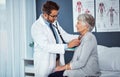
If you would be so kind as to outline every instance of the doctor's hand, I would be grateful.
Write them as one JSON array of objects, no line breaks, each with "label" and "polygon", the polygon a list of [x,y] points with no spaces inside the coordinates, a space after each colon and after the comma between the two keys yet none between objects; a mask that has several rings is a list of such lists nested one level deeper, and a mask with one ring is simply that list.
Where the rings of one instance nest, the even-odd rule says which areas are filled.
[{"label": "doctor's hand", "polygon": [[57,66],[54,71],[57,72],[57,71],[61,71],[65,70],[65,66]]},{"label": "doctor's hand", "polygon": [[72,48],[76,46],[79,46],[80,44],[80,40],[76,39],[71,40],[68,44],[68,48]]}]

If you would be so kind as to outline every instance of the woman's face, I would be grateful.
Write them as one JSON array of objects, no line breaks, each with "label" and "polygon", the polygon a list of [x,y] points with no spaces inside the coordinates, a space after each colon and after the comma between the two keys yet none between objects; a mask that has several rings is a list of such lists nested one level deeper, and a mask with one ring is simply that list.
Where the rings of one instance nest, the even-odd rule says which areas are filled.
[{"label": "woman's face", "polygon": [[88,29],[86,25],[86,24],[81,21],[78,21],[76,25],[77,31],[81,33]]}]

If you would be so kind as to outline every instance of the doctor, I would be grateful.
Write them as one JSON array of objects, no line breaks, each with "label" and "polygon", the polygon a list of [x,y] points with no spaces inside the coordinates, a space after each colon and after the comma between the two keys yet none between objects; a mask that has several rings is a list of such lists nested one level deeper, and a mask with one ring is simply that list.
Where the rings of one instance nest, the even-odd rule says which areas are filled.
[{"label": "doctor", "polygon": [[[54,72],[54,68],[56,67],[56,54],[60,54],[60,65],[64,65],[64,56],[63,56],[65,52],[65,48],[71,48],[75,46],[78,46],[80,43],[81,42],[77,39],[78,35],[72,35],[65,32],[59,24],[57,20],[56,21],[59,11],[59,7],[55,2],[51,1],[47,1],[47,2],[43,4],[42,10],[42,14],[40,15],[39,19],[34,22],[31,29],[31,33],[34,43],[34,63],[35,73],[35,77],[48,77],[49,74],[53,72]],[[50,27],[51,24],[53,24],[55,25],[52,25],[53,30]],[[65,43],[67,44],[63,44],[63,41],[67,42]],[[54,30],[54,32],[52,31]],[[59,29],[59,33],[58,31]],[[55,32],[56,30],[56,34]]]},{"label": "doctor", "polygon": [[95,25],[95,19],[92,15],[88,14],[80,14],[77,19],[77,25],[76,23],[77,31],[80,33],[81,37],[81,41],[80,45],[76,48],[72,59],[69,63],[63,66],[57,66],[55,70],[57,72],[50,74],[50,76],[48,77],[65,77],[63,76],[72,77],[98,77],[100,76],[100,72],[98,60],[97,46],[97,42],[96,37],[92,34],[91,30],[92,31]]}]

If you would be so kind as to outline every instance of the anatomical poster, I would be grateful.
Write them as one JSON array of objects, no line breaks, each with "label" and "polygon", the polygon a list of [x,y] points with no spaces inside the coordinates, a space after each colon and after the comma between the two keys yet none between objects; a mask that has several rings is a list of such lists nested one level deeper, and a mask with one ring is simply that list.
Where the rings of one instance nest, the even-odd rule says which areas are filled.
[{"label": "anatomical poster", "polygon": [[120,31],[119,16],[119,0],[96,0],[96,7],[95,5],[96,9],[96,31],[99,32],[111,32]]},{"label": "anatomical poster", "polygon": [[73,10],[73,24],[74,32],[77,32],[76,28],[77,18],[79,14],[85,13],[92,14],[94,17],[94,0],[72,0]]}]

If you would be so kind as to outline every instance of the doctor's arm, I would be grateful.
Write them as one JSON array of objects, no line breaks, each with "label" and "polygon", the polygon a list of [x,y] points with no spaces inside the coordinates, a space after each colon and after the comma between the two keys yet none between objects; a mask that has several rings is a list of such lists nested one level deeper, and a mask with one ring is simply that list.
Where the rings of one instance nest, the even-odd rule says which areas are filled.
[{"label": "doctor's arm", "polygon": [[74,39],[78,39],[78,36],[80,35],[75,34],[71,34],[67,32],[60,26],[58,22],[57,21],[57,25],[60,32],[62,36],[66,43],[67,41],[67,43]]}]

